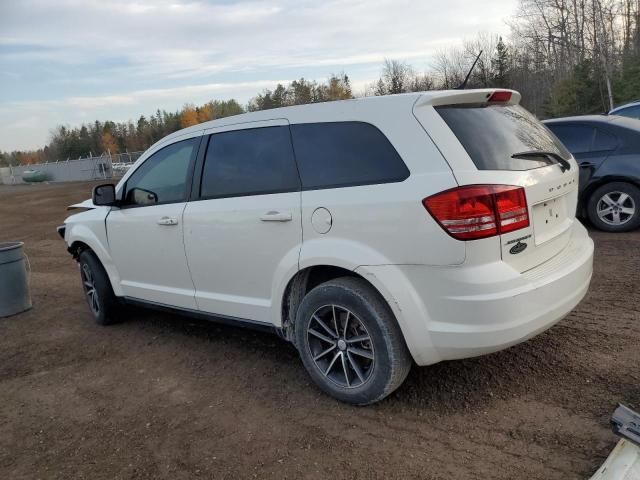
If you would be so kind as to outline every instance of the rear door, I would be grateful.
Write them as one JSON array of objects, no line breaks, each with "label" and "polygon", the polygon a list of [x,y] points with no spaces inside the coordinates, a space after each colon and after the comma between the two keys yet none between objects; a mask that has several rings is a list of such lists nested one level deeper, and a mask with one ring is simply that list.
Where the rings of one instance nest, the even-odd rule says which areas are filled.
[{"label": "rear door", "polygon": [[[534,268],[559,253],[569,241],[576,214],[578,183],[578,168],[572,156],[549,130],[530,113],[518,105],[520,95],[515,92],[504,92],[496,97],[499,101],[492,101],[493,93],[490,89],[457,93],[444,92],[417,102],[413,112],[438,146],[449,164],[459,185],[488,184],[514,185],[524,187],[529,212],[530,226],[500,236],[500,257],[522,272]],[[532,151],[549,152],[570,163],[569,170],[555,162],[546,155],[530,155]],[[513,158],[524,152],[529,152],[527,158]]]},{"label": "rear door", "polygon": [[618,140],[616,136],[610,133],[601,127],[593,125],[567,123],[569,124],[551,123],[547,125],[573,155],[579,165],[580,171],[580,185],[582,189],[587,185],[589,180],[610,154],[617,148]]},{"label": "rear door", "polygon": [[271,321],[271,306],[274,277],[281,277],[290,270],[297,271],[302,235],[300,215],[300,183],[292,148],[288,122],[283,119],[234,126],[235,130],[211,130],[202,147],[208,145],[197,167],[194,182],[196,200],[189,203],[184,212],[185,233],[184,238],[189,265],[196,291],[195,296],[199,309],[209,313],[263,322]]}]

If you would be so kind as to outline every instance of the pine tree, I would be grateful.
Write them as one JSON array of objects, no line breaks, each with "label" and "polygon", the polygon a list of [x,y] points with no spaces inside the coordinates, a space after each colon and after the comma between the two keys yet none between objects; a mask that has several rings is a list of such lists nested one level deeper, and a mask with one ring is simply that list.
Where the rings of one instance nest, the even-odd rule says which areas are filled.
[{"label": "pine tree", "polygon": [[505,88],[509,86],[509,64],[510,56],[507,47],[503,41],[502,37],[500,37],[496,46],[495,56],[491,61],[494,72],[492,82],[493,86]]}]

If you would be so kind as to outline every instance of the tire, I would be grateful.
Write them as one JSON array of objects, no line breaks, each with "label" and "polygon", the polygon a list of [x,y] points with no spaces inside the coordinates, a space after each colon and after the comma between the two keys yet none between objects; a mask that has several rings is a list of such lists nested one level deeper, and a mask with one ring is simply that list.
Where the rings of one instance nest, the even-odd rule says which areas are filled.
[{"label": "tire", "polygon": [[296,315],[295,330],[296,345],[305,368],[316,385],[326,393],[343,402],[355,405],[367,405],[385,398],[402,384],[410,371],[412,360],[401,331],[391,310],[379,293],[362,279],[351,277],[342,277],[322,284],[309,291],[301,303]]},{"label": "tire", "polygon": [[633,185],[625,182],[612,182],[601,186],[594,191],[589,197],[587,205],[587,213],[590,221],[598,229],[609,232],[623,232],[632,230],[636,228],[640,225],[640,189]]},{"label": "tire", "polygon": [[79,261],[82,285],[89,308],[97,324],[106,326],[115,323],[118,317],[119,303],[117,298],[114,294],[108,277],[102,265],[94,253],[89,250],[85,250],[79,254]]}]

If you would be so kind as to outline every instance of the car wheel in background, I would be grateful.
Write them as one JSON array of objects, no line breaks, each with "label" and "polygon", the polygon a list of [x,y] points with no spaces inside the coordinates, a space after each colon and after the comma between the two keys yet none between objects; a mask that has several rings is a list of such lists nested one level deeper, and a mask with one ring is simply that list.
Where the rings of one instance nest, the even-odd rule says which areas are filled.
[{"label": "car wheel in background", "polygon": [[621,182],[613,182],[604,185],[595,190],[588,199],[587,212],[590,220],[598,229],[610,232],[620,232],[632,230],[640,225],[640,190],[632,184]]},{"label": "car wheel in background", "polygon": [[116,322],[119,304],[113,292],[107,275],[104,269],[94,253],[89,250],[85,250],[79,254],[79,262],[81,278],[86,300],[97,324],[108,325]]},{"label": "car wheel in background", "polygon": [[305,296],[297,312],[295,330],[296,343],[304,365],[314,382],[326,393],[344,402],[357,405],[364,405],[376,402],[387,396],[402,384],[409,372],[412,362],[401,331],[391,310],[376,290],[361,278],[343,277],[326,282],[314,288]]}]

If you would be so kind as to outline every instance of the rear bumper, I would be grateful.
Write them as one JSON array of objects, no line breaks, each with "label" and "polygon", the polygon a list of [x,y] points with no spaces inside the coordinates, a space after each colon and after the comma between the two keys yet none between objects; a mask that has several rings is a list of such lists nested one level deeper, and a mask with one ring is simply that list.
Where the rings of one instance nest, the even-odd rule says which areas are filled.
[{"label": "rear bumper", "polygon": [[472,357],[497,351],[524,341],[549,328],[563,318],[580,302],[587,292],[592,277],[593,244],[584,227],[576,221],[569,244],[558,254],[541,265],[522,274],[502,261],[483,265],[438,268],[423,266],[399,266],[367,267],[361,272],[380,288],[394,310],[414,359],[420,365],[432,364],[442,360]]}]

